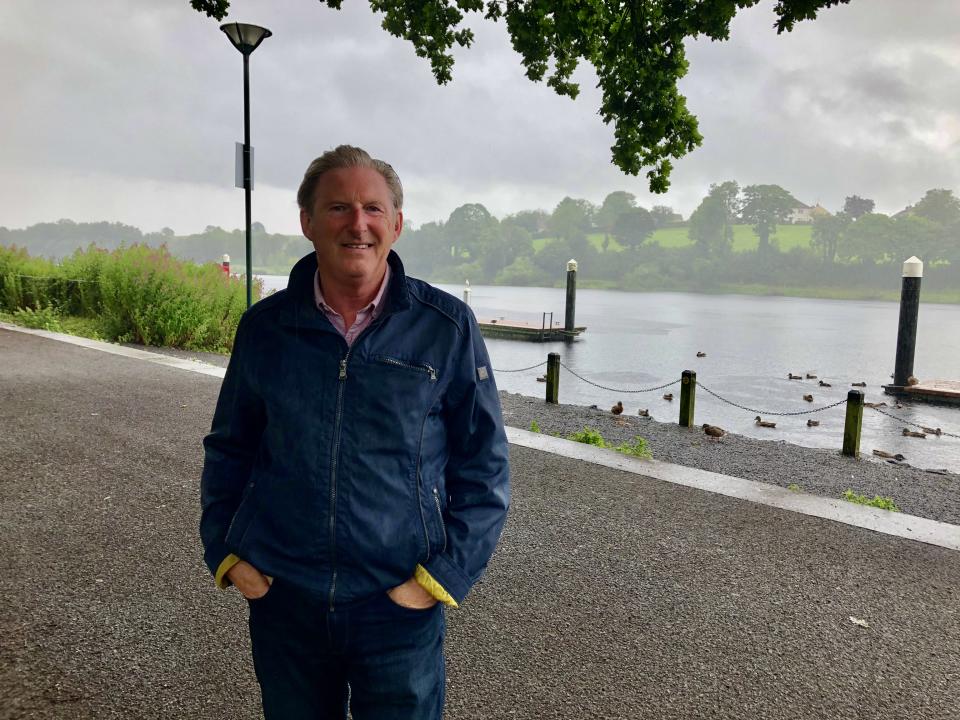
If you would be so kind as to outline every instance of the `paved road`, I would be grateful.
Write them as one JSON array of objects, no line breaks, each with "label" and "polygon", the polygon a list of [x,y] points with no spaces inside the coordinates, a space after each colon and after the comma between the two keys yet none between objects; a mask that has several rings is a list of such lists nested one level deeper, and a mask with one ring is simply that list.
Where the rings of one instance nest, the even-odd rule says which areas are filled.
[{"label": "paved road", "polygon": [[[664,483],[522,448],[512,448],[515,504],[492,568],[461,610],[449,612],[448,718],[960,718],[960,553]],[[0,329],[0,700],[0,718],[256,718],[258,695],[248,655],[244,603],[235,593],[216,591],[202,564],[196,532],[202,436],[208,428],[219,380]]]}]

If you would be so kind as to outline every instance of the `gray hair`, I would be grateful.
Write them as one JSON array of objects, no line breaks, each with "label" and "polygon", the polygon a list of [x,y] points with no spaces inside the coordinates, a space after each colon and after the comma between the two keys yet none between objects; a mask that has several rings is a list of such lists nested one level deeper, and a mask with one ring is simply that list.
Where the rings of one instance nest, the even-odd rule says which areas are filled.
[{"label": "gray hair", "polygon": [[333,150],[329,150],[311,162],[305,173],[297,193],[297,201],[301,210],[311,211],[315,188],[322,175],[333,170],[348,168],[367,168],[375,170],[382,175],[392,195],[394,210],[398,212],[402,209],[403,199],[403,189],[399,178],[392,166],[381,160],[372,158],[366,151],[358,147],[346,145],[340,145]]}]

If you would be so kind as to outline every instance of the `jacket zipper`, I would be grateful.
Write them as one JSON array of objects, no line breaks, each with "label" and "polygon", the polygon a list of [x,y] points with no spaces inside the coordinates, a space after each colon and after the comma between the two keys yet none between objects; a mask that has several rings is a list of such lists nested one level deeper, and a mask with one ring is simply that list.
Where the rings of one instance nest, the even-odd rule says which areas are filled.
[{"label": "jacket zipper", "polygon": [[437,372],[434,368],[427,364],[414,364],[406,363],[391,358],[387,358],[380,358],[382,362],[392,365],[405,368],[428,373],[431,382],[435,382],[437,379]]},{"label": "jacket zipper", "polygon": [[435,486],[433,489],[433,495],[442,531],[443,535],[443,546],[440,552],[445,552],[447,541],[446,531],[442,513],[441,504],[438,491]]},{"label": "jacket zipper", "polygon": [[338,389],[336,405],[334,435],[334,444],[331,462],[330,509],[329,525],[331,564],[333,568],[329,596],[329,610],[334,612],[334,604],[337,574],[335,559],[336,506],[337,492],[336,480],[339,451],[340,432],[342,416],[342,405],[345,382],[347,378],[347,364],[352,348],[348,348],[346,355],[340,360],[338,378]]},{"label": "jacket zipper", "polygon": [[337,491],[337,474],[344,388],[347,377],[347,366],[353,347],[357,346],[363,338],[375,328],[382,324],[384,320],[382,316],[361,332],[352,345],[348,346],[346,354],[339,362],[337,399],[336,404],[333,451],[331,456],[330,509],[329,531],[330,535],[330,550],[332,573],[328,601],[329,610],[333,612],[335,608],[335,595],[337,576],[335,557],[336,507]]}]

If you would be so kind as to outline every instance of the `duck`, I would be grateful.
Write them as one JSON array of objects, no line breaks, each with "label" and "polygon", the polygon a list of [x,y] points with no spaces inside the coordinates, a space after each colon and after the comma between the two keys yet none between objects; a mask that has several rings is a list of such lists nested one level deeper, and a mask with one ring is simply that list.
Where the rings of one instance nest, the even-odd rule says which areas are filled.
[{"label": "duck", "polygon": [[813,395],[811,394],[805,394],[802,399],[808,402],[813,402],[814,400]]},{"label": "duck", "polygon": [[638,412],[638,416],[643,417],[649,417],[649,410],[647,409],[639,409]]},{"label": "duck", "polygon": [[668,401],[672,401],[673,399],[673,395],[672,393],[668,393],[663,395],[663,399]]},{"label": "duck", "polygon": [[615,405],[611,407],[611,411],[614,415],[618,415],[622,414],[624,409],[623,406],[622,401],[618,401]]},{"label": "duck", "polygon": [[775,428],[777,423],[769,421],[763,421],[759,415],[755,419],[755,425],[760,427],[771,428]]},{"label": "duck", "polygon": [[805,375],[806,379],[817,379],[817,375],[809,373],[806,373]]},{"label": "duck", "polygon": [[832,387],[832,385],[820,379],[818,383],[820,387]]},{"label": "duck", "polygon": [[905,460],[905,456],[899,453],[895,454],[890,453],[879,449],[875,449],[871,452],[876,456],[886,459],[893,459],[899,461]]},{"label": "duck", "polygon": [[922,432],[933,435],[938,436],[942,436],[942,430],[939,428],[931,428],[920,426]]},{"label": "duck", "polygon": [[541,382],[545,383],[547,380],[546,376],[545,375],[541,375],[536,378],[537,382]]},{"label": "duck", "polygon": [[702,351],[697,351],[696,356],[696,357],[701,358],[706,357],[706,353]]},{"label": "duck", "polygon": [[919,384],[919,380],[913,375],[909,376],[906,382],[907,387],[908,386],[913,386]]},{"label": "duck", "polygon": [[918,432],[909,430],[908,428],[903,428],[902,435],[906,437],[926,438],[926,434],[922,432]]},{"label": "duck", "polygon": [[718,426],[705,423],[701,426],[707,436],[718,440],[723,437],[726,433],[726,431]]},{"label": "duck", "polygon": [[887,403],[883,402],[864,402],[864,406],[867,407],[872,408],[885,407]]},{"label": "duck", "polygon": [[815,420],[811,419],[808,419],[806,423],[808,427],[817,427],[820,425],[820,421]]},{"label": "duck", "polygon": [[792,373],[788,372],[788,379],[793,380],[801,380],[803,379],[802,375],[795,375]]},{"label": "duck", "polygon": [[862,381],[861,382],[857,382],[851,383],[851,386],[856,387],[866,387],[866,382]]}]

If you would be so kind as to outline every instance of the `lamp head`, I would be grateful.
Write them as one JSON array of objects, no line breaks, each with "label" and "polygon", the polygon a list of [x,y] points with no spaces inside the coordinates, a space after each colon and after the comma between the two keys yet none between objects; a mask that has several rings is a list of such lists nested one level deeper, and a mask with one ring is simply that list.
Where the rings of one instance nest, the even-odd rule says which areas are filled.
[{"label": "lamp head", "polygon": [[271,31],[265,28],[255,25],[235,22],[222,25],[219,27],[228,37],[235,48],[246,56],[251,54],[261,43],[265,39],[272,35]]}]

